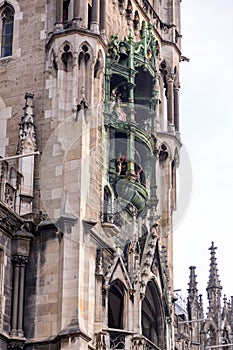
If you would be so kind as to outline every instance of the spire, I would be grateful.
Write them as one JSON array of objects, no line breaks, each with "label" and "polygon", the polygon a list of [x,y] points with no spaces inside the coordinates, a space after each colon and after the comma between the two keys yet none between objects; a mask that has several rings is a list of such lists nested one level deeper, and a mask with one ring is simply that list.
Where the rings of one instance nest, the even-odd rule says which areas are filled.
[{"label": "spire", "polygon": [[[17,153],[22,154],[28,154],[37,150],[35,130],[34,120],[33,103],[34,94],[30,93],[25,93],[25,105],[23,109],[24,113],[19,124],[19,140]],[[19,206],[19,211],[20,215],[32,214],[32,209],[34,178],[34,155],[28,155],[30,156],[19,158],[19,172],[22,174],[23,178],[21,186],[21,194]]]},{"label": "spire", "polygon": [[217,253],[215,252],[217,248],[214,246],[214,242],[213,241],[210,248],[209,248],[211,256],[210,258],[210,262],[209,279],[207,286],[207,295],[209,302],[208,313],[208,317],[212,317],[213,320],[218,324],[219,320],[221,316],[221,291],[222,287],[220,283],[217,266],[215,254]]},{"label": "spire", "polygon": [[200,313],[200,318],[204,318],[204,313],[203,300],[202,295],[199,295],[199,299]]},{"label": "spire", "polygon": [[190,266],[190,272],[189,281],[188,286],[189,284],[188,295],[189,297],[193,297],[197,296],[198,292],[197,287],[196,277],[195,272],[196,267],[194,266]]},{"label": "spire", "polygon": [[222,287],[220,283],[219,276],[217,273],[218,269],[217,268],[216,258],[215,256],[217,247],[214,247],[214,243],[213,241],[210,248],[209,248],[211,256],[210,259],[210,270],[209,279],[207,287],[207,291],[210,289],[216,288],[218,289],[222,289]]},{"label": "spire", "polygon": [[34,109],[33,102],[34,94],[30,93],[26,93],[25,96],[25,100],[24,113],[22,117],[21,116],[21,121],[19,125],[20,127],[19,139],[18,148],[18,153],[26,153],[31,152],[36,150],[36,138],[35,133],[34,118],[33,107]]}]

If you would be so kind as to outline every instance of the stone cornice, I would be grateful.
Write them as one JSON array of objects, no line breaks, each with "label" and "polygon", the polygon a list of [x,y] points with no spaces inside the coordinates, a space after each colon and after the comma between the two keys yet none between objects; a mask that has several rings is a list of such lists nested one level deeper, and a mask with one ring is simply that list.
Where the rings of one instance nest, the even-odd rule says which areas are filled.
[{"label": "stone cornice", "polygon": [[81,338],[87,342],[89,342],[92,340],[91,339],[85,332],[81,331],[78,325],[73,327],[68,327],[59,332],[56,336],[53,336],[38,340],[32,339],[26,341],[24,345],[24,349],[30,349],[31,347],[36,345],[40,346],[48,344],[54,344],[61,340],[61,339],[68,338],[72,337]]},{"label": "stone cornice", "polygon": [[62,37],[67,38],[67,34],[68,35],[78,34],[84,36],[84,35],[88,35],[88,36],[98,40],[106,50],[107,53],[107,45],[102,36],[91,31],[80,27],[81,28],[68,28],[61,31],[60,32],[52,33],[51,37],[48,40],[46,44],[46,48],[49,49],[54,41],[58,38]]}]

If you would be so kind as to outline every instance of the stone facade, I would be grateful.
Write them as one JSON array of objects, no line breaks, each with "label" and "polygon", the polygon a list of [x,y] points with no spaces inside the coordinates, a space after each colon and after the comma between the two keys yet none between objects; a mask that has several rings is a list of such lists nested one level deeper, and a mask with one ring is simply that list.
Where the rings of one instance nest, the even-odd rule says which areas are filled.
[{"label": "stone facade", "polygon": [[176,172],[179,165],[179,151],[181,144],[179,130],[179,62],[183,60],[180,45],[180,1],[120,0],[36,0],[32,2],[25,0],[0,0],[0,84],[0,155],[1,176],[0,183],[0,345],[1,349],[55,349],[174,349],[173,262],[173,213],[176,208]]}]

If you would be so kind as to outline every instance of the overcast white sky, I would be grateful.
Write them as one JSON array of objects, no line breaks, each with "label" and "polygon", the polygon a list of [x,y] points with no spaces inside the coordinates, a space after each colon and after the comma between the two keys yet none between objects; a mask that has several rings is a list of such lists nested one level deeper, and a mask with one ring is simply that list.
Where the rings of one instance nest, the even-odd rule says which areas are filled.
[{"label": "overcast white sky", "polygon": [[[189,266],[194,265],[196,269],[199,293],[206,299],[206,289],[209,273],[209,263],[210,253],[208,249],[213,241],[218,248],[216,252],[218,266],[218,270],[223,288],[222,293],[230,297],[233,293],[233,231],[232,227],[233,211],[233,89],[233,0],[183,0],[181,4],[182,24],[182,54],[190,59],[190,62],[181,62],[181,94],[180,98],[181,112],[181,136],[183,144],[183,153],[187,152],[191,162],[192,172],[192,194],[189,206],[182,220],[178,220],[177,227],[174,232],[174,252],[175,288],[182,288],[182,295],[186,297],[189,278]],[[182,174],[187,174],[179,177],[181,183],[191,179],[189,164],[186,157],[183,164],[181,159]],[[182,202],[182,194],[177,203]]]}]

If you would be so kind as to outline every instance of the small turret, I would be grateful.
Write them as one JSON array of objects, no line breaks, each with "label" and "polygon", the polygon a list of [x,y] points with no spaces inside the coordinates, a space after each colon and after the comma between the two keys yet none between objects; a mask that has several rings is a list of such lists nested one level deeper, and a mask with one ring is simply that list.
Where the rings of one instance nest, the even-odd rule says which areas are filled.
[{"label": "small turret", "polygon": [[197,288],[197,284],[195,272],[196,267],[194,266],[190,266],[190,270],[189,283],[188,282],[189,287],[188,291],[188,295],[189,299],[191,297],[193,298],[197,296],[198,292]]},{"label": "small turret", "polygon": [[[195,271],[196,267],[191,265],[190,269],[189,284],[188,282],[189,287],[188,292],[188,314],[189,320],[193,321],[192,322],[191,341],[192,344],[196,344],[200,342],[200,324],[199,320],[202,318],[203,314],[203,308],[202,301],[201,297],[198,296],[198,293],[197,284]],[[197,320],[197,322],[194,321]]]}]

